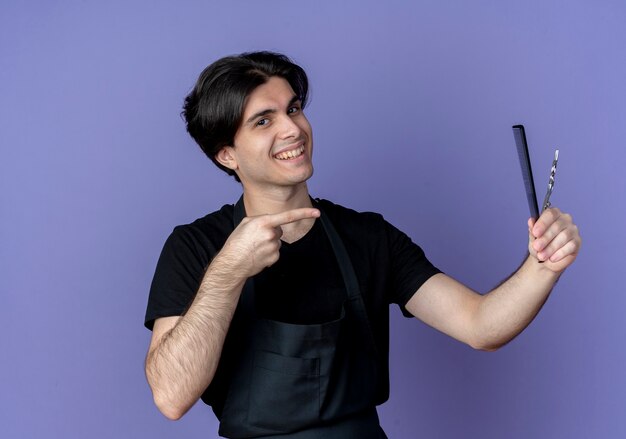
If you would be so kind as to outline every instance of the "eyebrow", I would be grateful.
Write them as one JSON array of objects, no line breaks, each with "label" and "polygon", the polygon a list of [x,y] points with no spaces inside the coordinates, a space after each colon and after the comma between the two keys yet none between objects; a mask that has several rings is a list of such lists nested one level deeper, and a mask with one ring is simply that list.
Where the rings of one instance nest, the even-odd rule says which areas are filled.
[{"label": "eyebrow", "polygon": [[[251,123],[256,119],[263,116],[270,114],[276,113],[277,109],[267,109],[259,111],[250,117],[245,121],[245,124],[249,124]],[[294,95],[289,102],[287,106],[288,107],[290,107],[297,102],[301,100],[297,95]]]}]

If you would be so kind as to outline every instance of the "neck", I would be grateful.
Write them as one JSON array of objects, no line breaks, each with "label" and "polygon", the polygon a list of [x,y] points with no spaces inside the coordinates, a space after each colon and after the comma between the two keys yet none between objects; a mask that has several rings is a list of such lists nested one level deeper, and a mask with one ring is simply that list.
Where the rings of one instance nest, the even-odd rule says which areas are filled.
[{"label": "neck", "polygon": [[[283,188],[279,190],[267,191],[258,191],[244,187],[244,204],[247,216],[254,216],[279,213],[294,209],[308,207],[312,207],[312,203],[307,188],[306,183],[303,183],[295,187]],[[297,241],[307,233],[313,226],[315,222],[315,218],[307,218],[280,226],[283,232],[281,240],[290,243]]]},{"label": "neck", "polygon": [[244,204],[247,216],[254,216],[279,213],[294,209],[312,206],[306,183],[293,187],[288,187],[270,191],[264,191],[253,188],[246,188],[244,185]]}]

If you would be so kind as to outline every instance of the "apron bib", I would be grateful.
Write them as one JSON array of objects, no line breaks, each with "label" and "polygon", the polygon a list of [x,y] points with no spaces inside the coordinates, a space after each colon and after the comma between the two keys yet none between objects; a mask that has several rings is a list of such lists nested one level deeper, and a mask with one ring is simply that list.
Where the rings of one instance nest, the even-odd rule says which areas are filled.
[{"label": "apron bib", "polygon": [[[326,215],[322,211],[320,219],[339,265],[346,289],[346,296],[339,318],[330,322],[303,325],[280,322],[262,318],[257,315],[254,300],[254,278],[249,278],[245,284],[225,342],[219,365],[212,383],[203,399],[212,406],[220,421],[219,435],[230,438],[277,437],[299,439],[386,438],[379,424],[375,407],[377,378],[376,347],[355,273],[342,241]],[[233,221],[235,228],[245,215],[242,196],[235,206]]]}]

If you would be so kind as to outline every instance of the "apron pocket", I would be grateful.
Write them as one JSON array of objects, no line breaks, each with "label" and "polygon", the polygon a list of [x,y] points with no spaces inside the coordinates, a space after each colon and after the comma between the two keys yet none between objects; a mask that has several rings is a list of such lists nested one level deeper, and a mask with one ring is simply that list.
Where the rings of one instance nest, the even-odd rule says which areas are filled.
[{"label": "apron pocket", "polygon": [[308,359],[281,356],[270,352],[258,351],[255,358],[251,381],[248,419],[251,425],[278,433],[292,432],[310,425],[319,420],[320,394],[320,363],[318,358]]}]

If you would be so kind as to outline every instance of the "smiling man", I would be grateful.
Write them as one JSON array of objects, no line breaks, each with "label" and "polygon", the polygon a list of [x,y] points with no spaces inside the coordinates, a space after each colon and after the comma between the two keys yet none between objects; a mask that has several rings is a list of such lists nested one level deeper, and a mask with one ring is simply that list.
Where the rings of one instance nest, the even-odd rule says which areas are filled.
[{"label": "smiling man", "polygon": [[311,199],[306,182],[312,175],[313,132],[304,112],[309,84],[304,70],[282,55],[263,51],[222,58],[205,69],[185,102],[186,128],[210,159],[242,184],[243,194],[239,201],[186,225],[176,227],[164,245],[151,288],[145,324],[153,333],[146,361],[146,373],[157,407],[167,418],[178,419],[200,399],[211,406],[220,421],[219,434],[231,438],[385,438],[375,408],[389,397],[388,356],[389,304],[396,303],[407,317],[413,316],[478,350],[494,350],[510,341],[534,319],[561,273],[575,260],[582,241],[570,216],[554,208],[546,210],[537,221],[529,219],[529,255],[518,270],[503,284],[481,296],[435,268],[411,239],[375,213],[360,213],[324,200]]}]

